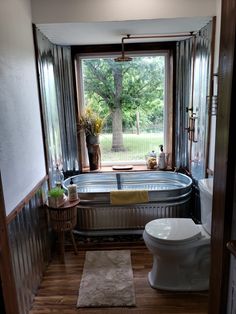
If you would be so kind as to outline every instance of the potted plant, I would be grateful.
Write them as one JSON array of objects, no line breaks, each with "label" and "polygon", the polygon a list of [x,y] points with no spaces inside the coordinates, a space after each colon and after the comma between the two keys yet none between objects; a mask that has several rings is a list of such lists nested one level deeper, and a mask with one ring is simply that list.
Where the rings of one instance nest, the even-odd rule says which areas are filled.
[{"label": "potted plant", "polygon": [[[84,130],[86,137],[91,138],[98,138],[98,137],[102,130],[104,123],[104,119],[100,117],[98,113],[94,112],[91,107],[92,106],[87,106],[85,110],[84,114],[82,114],[79,120],[78,127],[79,131]],[[95,139],[91,140],[92,141],[96,141]]]},{"label": "potted plant", "polygon": [[92,106],[87,106],[83,115],[82,114],[79,120],[78,127],[79,132],[80,131],[84,130],[86,137],[86,141],[88,152],[89,162],[90,166],[90,170],[95,170],[99,168],[99,165],[101,161],[101,155],[99,143],[99,136],[102,130],[104,123],[104,119],[100,117],[98,113],[94,112],[91,107]]},{"label": "potted plant", "polygon": [[59,207],[64,204],[64,190],[62,188],[58,187],[54,187],[48,191],[48,203],[49,207],[55,207],[55,208]]}]

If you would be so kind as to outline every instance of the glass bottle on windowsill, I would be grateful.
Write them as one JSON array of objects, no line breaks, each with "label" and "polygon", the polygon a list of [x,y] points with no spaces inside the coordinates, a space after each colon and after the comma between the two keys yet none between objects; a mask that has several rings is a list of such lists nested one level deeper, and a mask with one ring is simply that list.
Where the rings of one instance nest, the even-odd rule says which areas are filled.
[{"label": "glass bottle on windowsill", "polygon": [[56,163],[56,167],[54,179],[54,186],[61,188],[62,188],[62,183],[64,179],[64,177],[63,172],[59,169],[59,165],[57,164]]},{"label": "glass bottle on windowsill", "polygon": [[159,170],[163,170],[166,169],[167,164],[166,163],[166,155],[163,150],[163,145],[159,145],[160,151],[158,161],[158,166]]}]

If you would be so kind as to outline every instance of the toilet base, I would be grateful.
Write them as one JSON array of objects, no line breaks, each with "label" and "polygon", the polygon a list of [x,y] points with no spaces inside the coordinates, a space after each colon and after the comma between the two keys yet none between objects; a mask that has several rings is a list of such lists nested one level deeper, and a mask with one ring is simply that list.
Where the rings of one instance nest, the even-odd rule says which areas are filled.
[{"label": "toilet base", "polygon": [[191,250],[185,251],[185,255],[184,253],[179,251],[180,254],[175,254],[171,257],[168,253],[166,257],[162,255],[162,258],[156,254],[153,257],[153,265],[151,270],[148,275],[148,280],[151,287],[157,289],[173,291],[203,291],[208,290],[209,286],[209,279],[210,257],[210,246],[199,247],[197,251],[193,250],[191,255]]},{"label": "toilet base", "polygon": [[166,286],[168,285],[158,283],[153,280],[153,276],[151,272],[149,272],[148,275],[148,281],[150,285],[153,289],[156,289],[170,291],[207,291],[209,288],[209,280],[207,280],[198,284],[194,286],[188,284],[184,285],[184,284],[179,287],[178,286],[172,287],[174,286]]},{"label": "toilet base", "polygon": [[149,283],[152,288],[170,291],[205,291],[209,289],[210,250],[210,237],[204,236],[200,239],[192,242],[181,245],[162,245],[152,238],[148,236],[146,232],[144,232],[143,236],[146,246],[153,255],[153,262],[152,269],[148,275],[148,279]]}]

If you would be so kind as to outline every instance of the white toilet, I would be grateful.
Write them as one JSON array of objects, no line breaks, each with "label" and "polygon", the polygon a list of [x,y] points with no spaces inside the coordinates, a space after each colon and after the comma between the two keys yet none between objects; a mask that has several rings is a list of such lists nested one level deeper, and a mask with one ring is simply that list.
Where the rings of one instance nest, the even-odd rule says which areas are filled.
[{"label": "white toilet", "polygon": [[148,275],[148,280],[152,288],[176,291],[198,291],[207,290],[209,286],[210,250],[211,219],[212,209],[213,178],[199,180],[201,211],[201,218],[202,224],[195,224],[193,220],[189,218],[162,218],[151,221],[146,224],[143,236],[145,243],[147,247],[153,255],[153,266],[151,271]]}]

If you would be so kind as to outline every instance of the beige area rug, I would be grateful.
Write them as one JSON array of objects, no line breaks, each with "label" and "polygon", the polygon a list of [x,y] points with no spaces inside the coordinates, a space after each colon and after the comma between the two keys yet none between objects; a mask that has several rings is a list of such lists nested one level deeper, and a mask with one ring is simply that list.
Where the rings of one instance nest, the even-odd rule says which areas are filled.
[{"label": "beige area rug", "polygon": [[133,273],[131,263],[130,250],[113,250],[111,251],[87,251],[84,266],[79,292],[77,307],[116,307],[135,306],[135,296],[133,280]]}]

